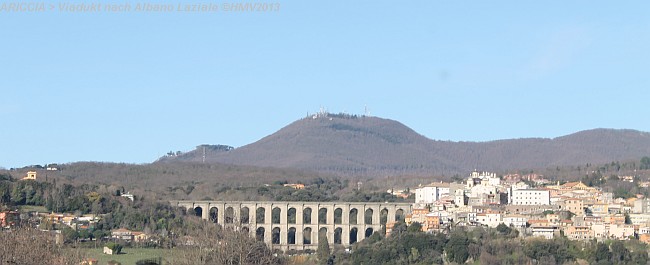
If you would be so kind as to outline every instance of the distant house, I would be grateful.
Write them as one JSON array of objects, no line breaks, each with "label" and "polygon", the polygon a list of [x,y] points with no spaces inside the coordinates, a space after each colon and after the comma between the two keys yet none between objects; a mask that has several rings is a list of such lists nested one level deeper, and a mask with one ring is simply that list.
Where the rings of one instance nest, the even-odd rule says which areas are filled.
[{"label": "distant house", "polygon": [[134,195],[130,194],[130,192],[126,192],[128,193],[122,194],[119,196],[124,197],[132,201],[134,201],[135,197]]},{"label": "distant house", "polygon": [[533,236],[537,236],[546,238],[547,239],[551,239],[553,238],[555,234],[559,232],[559,230],[557,226],[531,226],[530,229],[532,233]]},{"label": "distant house", "polygon": [[142,242],[147,241],[150,237],[149,235],[143,232],[133,231],[127,229],[121,228],[119,229],[113,230],[111,233],[111,237],[117,239],[128,241]]},{"label": "distant house", "polygon": [[142,232],[132,232],[134,242],[143,242],[147,241],[150,237],[150,236]]},{"label": "distant house", "polygon": [[119,229],[113,230],[111,233],[111,237],[116,239],[120,239],[128,241],[132,241],[134,238],[133,231],[127,229],[121,228]]},{"label": "distant house", "polygon": [[503,223],[506,225],[515,227],[519,228],[523,228],[526,227],[526,224],[528,220],[528,217],[524,215],[514,214],[509,214],[502,217]]},{"label": "distant house", "polygon": [[590,227],[586,226],[570,226],[565,230],[565,234],[569,239],[574,240],[590,240],[594,238],[594,231],[592,231]]},{"label": "distant house", "polygon": [[282,185],[285,187],[289,187],[299,190],[301,190],[305,188],[305,185],[304,184],[294,183],[290,184],[286,184]]},{"label": "distant house", "polygon": [[584,203],[583,199],[579,198],[563,197],[561,197],[565,208],[564,209],[576,215],[580,215],[584,213]]},{"label": "distant house", "polygon": [[27,176],[24,177],[20,180],[36,180],[37,176],[37,172],[35,171],[29,171],[28,173],[27,171]]},{"label": "distant house", "polygon": [[15,211],[2,211],[4,212],[0,212],[0,227],[6,227],[10,226],[15,225],[17,221],[19,218],[19,213]]},{"label": "distant house", "polygon": [[74,222],[75,222],[77,218],[74,216],[64,216],[61,220],[62,223],[68,225],[68,226],[72,226]]},{"label": "distant house", "polygon": [[104,246],[103,251],[103,253],[109,255],[113,255],[113,250],[110,248],[106,246]]},{"label": "distant house", "polygon": [[47,220],[53,223],[58,223],[62,222],[63,218],[65,217],[64,214],[55,213],[51,213],[46,216]]},{"label": "distant house", "polygon": [[481,224],[484,225],[491,227],[497,227],[502,221],[501,217],[501,213],[478,213],[476,217],[476,221]]},{"label": "distant house", "polygon": [[650,244],[650,234],[642,234],[640,235],[639,236],[639,241],[643,242],[647,244]]}]

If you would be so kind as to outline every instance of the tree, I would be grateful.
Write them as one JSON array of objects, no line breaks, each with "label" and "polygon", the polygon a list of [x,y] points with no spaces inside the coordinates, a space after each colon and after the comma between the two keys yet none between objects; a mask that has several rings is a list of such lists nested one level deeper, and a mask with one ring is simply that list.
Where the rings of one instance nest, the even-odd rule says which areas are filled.
[{"label": "tree", "polygon": [[48,264],[65,265],[80,264],[84,256],[79,248],[65,248],[61,245],[55,243],[55,236],[51,233],[29,228],[18,228],[7,231],[0,232],[0,264]]},{"label": "tree", "polygon": [[13,204],[18,205],[24,205],[26,201],[26,195],[21,186],[21,184],[15,184],[11,193],[11,200]]},{"label": "tree", "polygon": [[192,244],[180,244],[183,242],[177,242],[179,251],[171,251],[172,264],[184,265],[233,264],[248,264],[252,265],[259,264],[283,264],[286,262],[280,257],[275,257],[272,250],[263,242],[257,241],[246,232],[239,229],[226,228],[199,220],[195,220],[190,225],[193,229],[188,229],[187,235],[192,238]]},{"label": "tree", "polygon": [[512,230],[511,228],[503,223],[500,223],[496,228],[499,233],[503,235],[509,235]]},{"label": "tree", "polygon": [[481,254],[480,246],[479,245],[474,243],[470,243],[468,246],[468,253],[470,257],[474,260],[478,260]]},{"label": "tree", "polygon": [[630,257],[629,252],[625,246],[622,241],[617,240],[612,242],[610,246],[612,257],[611,256],[611,261],[615,264],[620,264],[630,260]]},{"label": "tree", "polygon": [[536,238],[526,242],[524,246],[524,253],[529,257],[535,260],[539,261],[543,260],[548,261],[548,257],[554,257],[556,253],[557,248],[552,240],[540,239]]},{"label": "tree", "polygon": [[643,170],[648,169],[650,169],[650,157],[646,156],[645,156],[641,159],[639,168]]},{"label": "tree", "polygon": [[61,232],[64,238],[64,241],[67,243],[75,242],[78,239],[79,235],[77,231],[68,226],[64,226]]},{"label": "tree", "polygon": [[447,252],[447,256],[450,261],[458,263],[464,263],[468,259],[469,255],[468,247],[469,243],[469,240],[467,236],[464,231],[457,230],[452,233],[446,246],[445,251]]},{"label": "tree", "polygon": [[452,176],[451,181],[455,183],[462,183],[463,181],[465,179],[458,174],[454,174],[456,175]]},{"label": "tree", "polygon": [[319,233],[317,255],[319,262],[319,264],[327,264],[327,263],[330,258],[330,248],[329,243],[325,234]]},{"label": "tree", "polygon": [[422,230],[422,225],[418,222],[412,222],[411,225],[408,226],[407,231],[408,232],[414,233],[417,232],[421,232]]},{"label": "tree", "polygon": [[112,250],[113,255],[120,254],[123,247],[121,244],[113,243],[115,242],[110,242],[105,246]]},{"label": "tree", "polygon": [[411,248],[410,250],[410,254],[408,258],[408,259],[410,263],[414,263],[418,261],[420,258],[420,254],[417,248]]},{"label": "tree", "polygon": [[612,254],[609,250],[608,246],[605,243],[599,242],[596,246],[595,256],[594,257],[596,262],[600,262],[604,261],[605,262],[609,262],[612,256]]},{"label": "tree", "polygon": [[391,236],[401,236],[401,234],[407,231],[407,227],[405,223],[400,221],[397,221],[393,226],[392,233],[391,231]]}]

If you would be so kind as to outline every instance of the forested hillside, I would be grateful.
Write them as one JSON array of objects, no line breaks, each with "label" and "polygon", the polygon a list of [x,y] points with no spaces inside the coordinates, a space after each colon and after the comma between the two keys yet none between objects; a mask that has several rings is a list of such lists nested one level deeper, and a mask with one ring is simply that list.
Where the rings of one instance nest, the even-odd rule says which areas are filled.
[{"label": "forested hillside", "polygon": [[[46,171],[43,166],[34,166],[6,171],[0,171],[7,178],[19,179],[26,175],[27,171],[36,171],[39,177],[35,183],[51,183],[78,185],[99,185],[103,193],[109,193],[117,190],[164,201],[189,199],[198,200],[273,200],[296,201],[392,201],[396,199],[385,192],[389,184],[397,184],[397,187],[404,187],[404,179],[396,177],[377,182],[366,179],[352,179],[288,169],[280,169],[218,164],[188,163],[158,163],[138,165],[118,163],[80,162],[57,165],[57,171]],[[297,190],[283,185],[288,183],[298,183],[305,184],[305,189]],[[422,183],[430,180],[413,179],[414,183]],[[40,199],[30,197],[26,200]]]},{"label": "forested hillside", "polygon": [[542,138],[532,138],[477,142],[458,142],[430,140],[397,121],[373,117],[355,116],[339,114],[329,115],[301,119],[258,141],[239,148],[203,145],[192,151],[163,158],[159,162],[177,161],[219,163],[281,168],[292,168],[344,176],[379,177],[393,175],[414,175],[418,176],[466,174],[475,169],[484,169],[492,171],[506,171],[526,168],[533,169],[572,165],[608,163],[613,161],[636,160],[650,154],[650,133],[631,130],[595,129],[552,139]]}]

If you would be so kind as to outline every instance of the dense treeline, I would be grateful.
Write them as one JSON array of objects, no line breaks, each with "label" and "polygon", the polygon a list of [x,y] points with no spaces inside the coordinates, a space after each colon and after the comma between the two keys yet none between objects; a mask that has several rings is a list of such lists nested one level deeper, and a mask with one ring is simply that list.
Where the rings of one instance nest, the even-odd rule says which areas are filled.
[{"label": "dense treeline", "polygon": [[45,202],[45,195],[49,190],[51,185],[48,183],[41,183],[29,180],[25,181],[14,182],[9,180],[0,180],[0,203],[14,205],[43,205]]},{"label": "dense treeline", "polygon": [[[428,177],[418,176],[389,175],[381,178],[369,176],[365,177],[343,178],[291,170],[215,164],[169,163],[157,163],[145,165],[138,165],[107,163],[84,162],[58,165],[58,171],[46,171],[35,167],[3,172],[14,174],[13,178],[20,178],[27,170],[38,170],[40,183],[44,175],[50,182],[58,181],[58,186],[65,184],[79,185],[90,183],[112,189],[124,186],[132,193],[145,194],[152,199],[161,200],[202,200],[206,199],[235,200],[304,200],[341,201],[345,200],[364,201],[387,200],[382,193],[388,189],[402,189],[441,180],[464,180],[466,175]],[[636,175],[639,182],[647,179],[648,170],[638,170],[650,162],[650,158],[644,157],[641,161],[615,162],[603,164],[589,164],[577,166],[554,167],[543,170],[524,170],[501,173],[540,174],[551,180],[568,181],[581,180],[591,186],[604,185],[607,190],[615,193],[621,197],[629,197],[635,194],[646,194],[647,190],[638,188],[635,184],[616,180],[615,176],[628,175]],[[277,183],[302,183],[307,186],[305,191],[297,191],[282,187]],[[28,197],[33,191],[28,188],[24,191],[26,203],[37,204],[49,197]],[[363,182],[362,188],[358,191],[357,182]],[[4,174],[4,180],[12,177],[8,174]],[[55,209],[66,210],[58,205]],[[7,194],[0,189],[1,194]],[[79,200],[78,204],[85,203]],[[56,197],[51,198],[57,202]]]},{"label": "dense treeline", "polygon": [[539,238],[522,238],[517,236],[519,232],[504,225],[494,229],[479,227],[472,229],[457,228],[453,229],[446,234],[440,233],[421,233],[419,224],[414,224],[408,227],[400,223],[395,228],[390,236],[386,237],[377,234],[355,245],[351,254],[341,252],[333,253],[336,257],[336,264],[443,264],[448,261],[457,264],[470,263],[491,265],[505,264],[577,264],[581,261],[591,264],[648,264],[648,255],[646,245],[636,240],[621,241],[615,240],[605,242],[587,241],[571,241],[564,237],[555,238],[551,240]]},{"label": "dense treeline", "polygon": [[[133,230],[155,232],[168,231],[182,228],[184,223],[184,212],[180,209],[175,208],[165,202],[160,202],[137,196],[134,201],[119,196],[120,189],[109,193],[107,187],[96,185],[85,185],[75,186],[68,184],[57,185],[56,183],[42,182],[31,180],[16,181],[10,178],[3,178],[0,182],[0,203],[6,207],[15,208],[27,205],[44,206],[49,212],[83,214],[94,214],[101,216],[101,220],[87,231],[72,231],[73,235],[65,235],[70,239],[74,239],[80,236],[99,238],[109,234],[111,229],[124,228]],[[56,228],[47,223],[42,223],[48,228]],[[62,230],[67,227],[57,227]]]},{"label": "dense treeline", "polygon": [[365,190],[352,187],[353,183],[346,179],[335,178],[329,179],[317,178],[306,183],[304,189],[297,189],[281,186],[287,182],[277,182],[272,185],[260,187],[256,189],[258,195],[257,200],[295,201],[339,201],[358,202],[403,201],[405,200],[382,191]]},{"label": "dense treeline", "polygon": [[521,170],[518,173],[523,175],[533,173],[544,175],[547,179],[565,181],[581,181],[588,185],[597,186],[603,183],[605,178],[609,178],[613,176],[636,176],[639,180],[646,181],[650,175],[650,157],[645,156],[639,160],[613,161],[606,163],[588,163],[580,165],[560,166],[556,166],[544,168]]},{"label": "dense treeline", "polygon": [[[187,199],[198,200],[207,197],[214,197],[218,194],[233,189],[244,188],[257,188],[266,184],[271,184],[276,182],[303,183],[320,178],[327,179],[331,177],[289,169],[279,169],[217,164],[187,163],[158,163],[139,165],[120,163],[80,162],[69,164],[58,164],[58,171],[47,171],[35,166],[3,172],[9,177],[11,173],[14,179],[22,177],[27,171],[33,170],[38,172],[38,182],[47,178],[50,182],[57,181],[60,186],[64,183],[78,186],[91,183],[95,185],[110,187],[114,189],[118,187],[129,187],[129,192],[141,194],[145,193],[149,196],[161,200],[178,200]],[[248,194],[254,196],[254,191]]]}]

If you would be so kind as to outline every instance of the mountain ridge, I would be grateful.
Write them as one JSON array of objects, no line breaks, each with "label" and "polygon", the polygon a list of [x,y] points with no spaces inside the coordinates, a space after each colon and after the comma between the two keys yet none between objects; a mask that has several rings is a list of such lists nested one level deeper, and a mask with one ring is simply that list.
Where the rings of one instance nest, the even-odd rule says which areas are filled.
[{"label": "mountain ridge", "polygon": [[[476,168],[491,170],[506,170],[528,168],[542,168],[550,166],[577,165],[585,163],[601,163],[629,159],[637,159],[650,153],[650,133],[627,129],[614,129],[598,128],[552,138],[524,138],[496,140],[481,142],[431,140],[398,121],[374,117],[326,114],[300,119],[257,141],[244,146],[223,151],[205,153],[205,162],[256,166],[300,169],[346,176],[362,175],[367,176],[408,175],[443,175],[464,174]],[[203,162],[203,147],[174,157],[163,157],[157,162],[180,161]]]}]

